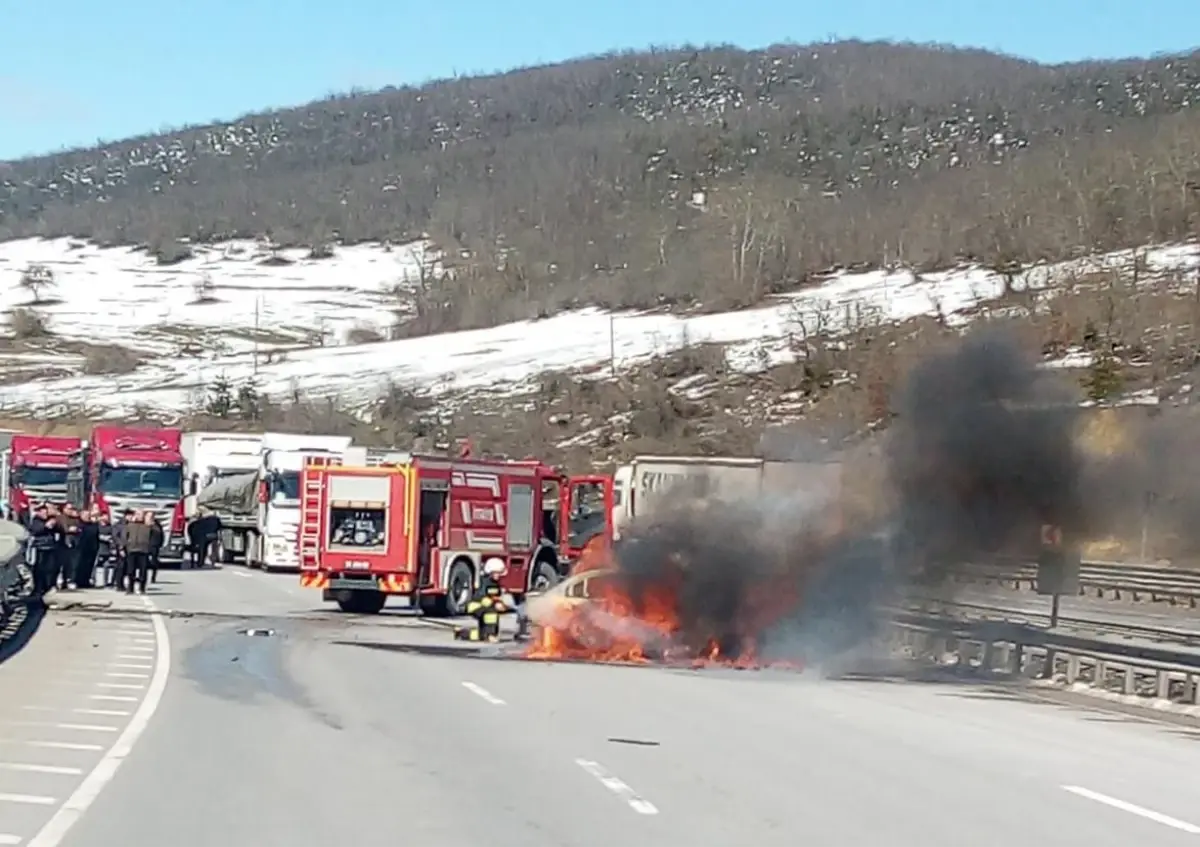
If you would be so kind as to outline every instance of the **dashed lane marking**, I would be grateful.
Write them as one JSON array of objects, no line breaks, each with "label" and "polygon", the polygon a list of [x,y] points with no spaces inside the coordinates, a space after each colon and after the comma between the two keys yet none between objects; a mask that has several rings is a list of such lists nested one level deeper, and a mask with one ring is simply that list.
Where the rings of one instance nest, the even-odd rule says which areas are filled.
[{"label": "dashed lane marking", "polygon": [[636,812],[643,815],[657,815],[659,811],[656,806],[639,795],[630,786],[614,775],[610,773],[601,765],[594,761],[580,758],[575,760],[577,765],[596,779],[607,789],[624,801]]},{"label": "dashed lane marking", "polygon": [[505,701],[489,692],[488,690],[477,684],[469,681],[463,681],[462,686],[478,696],[485,701],[494,705],[505,705]]},{"label": "dashed lane marking", "polygon": [[100,688],[120,690],[141,690],[145,688],[145,686],[141,684],[123,683],[96,683],[96,687]]},{"label": "dashed lane marking", "polygon": [[91,694],[88,699],[121,702],[138,702],[139,698],[134,696],[99,694]]},{"label": "dashed lane marking", "polygon": [[19,745],[41,748],[82,751],[100,751],[104,749],[102,745],[70,742],[18,739],[0,739],[0,744]]},{"label": "dashed lane marking", "polygon": [[14,835],[0,833],[0,845],[19,845],[22,841],[21,837]]},{"label": "dashed lane marking", "polygon": [[1062,785],[1063,789],[1073,794],[1155,822],[1165,826],[1195,835],[1200,835],[1200,826],[1109,796],[1083,787],[1070,785]]},{"label": "dashed lane marking", "polygon": [[21,772],[40,773],[63,775],[80,775],[84,772],[78,768],[72,767],[17,763],[0,762],[0,770]]},{"label": "dashed lane marking", "polygon": [[130,711],[120,710],[102,709],[80,708],[76,708],[71,711],[78,714],[105,716],[113,716],[122,717],[131,715]]},{"label": "dashed lane marking", "polygon": [[16,721],[10,721],[8,724],[21,726],[51,727],[56,729],[78,731],[113,732],[117,732],[118,728],[113,726],[103,725],[72,723],[64,723],[33,721],[28,722]]},{"label": "dashed lane marking", "polygon": [[54,798],[45,796],[5,793],[0,793],[0,802],[6,802],[39,805],[53,805],[58,801]]},{"label": "dashed lane marking", "polygon": [[[29,843],[29,847],[58,847],[74,825],[84,814],[114,777],[151,721],[163,698],[170,673],[171,657],[168,633],[165,624],[159,615],[152,615],[151,620],[155,636],[153,640],[156,649],[154,669],[145,696],[113,745],[103,755],[98,763]],[[144,596],[140,599],[151,612],[156,611],[153,601]],[[117,676],[117,672],[108,672],[109,677]]]}]

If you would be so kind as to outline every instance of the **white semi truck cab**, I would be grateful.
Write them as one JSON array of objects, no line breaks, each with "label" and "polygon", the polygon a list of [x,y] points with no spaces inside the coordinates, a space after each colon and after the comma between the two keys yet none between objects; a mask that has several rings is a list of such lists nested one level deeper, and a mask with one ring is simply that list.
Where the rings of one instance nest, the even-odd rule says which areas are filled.
[{"label": "white semi truck cab", "polygon": [[306,456],[331,455],[341,457],[351,445],[351,437],[266,433],[263,438],[258,483],[257,549],[251,549],[250,565],[260,564],[264,570],[299,570],[298,534],[300,519],[301,474]]}]

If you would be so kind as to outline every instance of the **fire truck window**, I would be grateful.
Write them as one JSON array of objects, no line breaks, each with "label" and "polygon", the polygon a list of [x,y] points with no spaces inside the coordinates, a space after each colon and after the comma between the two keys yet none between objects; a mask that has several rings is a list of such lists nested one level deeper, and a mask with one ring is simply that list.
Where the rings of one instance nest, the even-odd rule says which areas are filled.
[{"label": "fire truck window", "polygon": [[572,487],[571,510],[569,519],[570,543],[572,547],[582,547],[588,540],[604,531],[607,518],[605,514],[604,489],[600,483],[579,483]]},{"label": "fire truck window", "polygon": [[334,548],[348,548],[357,551],[381,551],[386,549],[386,509],[339,507],[330,507],[329,534],[329,547]]}]

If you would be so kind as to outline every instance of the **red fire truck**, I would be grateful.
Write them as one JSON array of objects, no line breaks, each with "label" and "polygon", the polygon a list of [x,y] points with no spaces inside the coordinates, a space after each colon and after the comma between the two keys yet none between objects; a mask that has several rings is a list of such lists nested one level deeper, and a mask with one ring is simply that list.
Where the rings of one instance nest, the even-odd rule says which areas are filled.
[{"label": "red fire truck", "polygon": [[389,595],[408,596],[426,615],[460,616],[477,586],[484,560],[496,556],[504,560],[508,569],[501,588],[514,595],[548,588],[567,574],[586,543],[601,532],[611,537],[612,479],[604,476],[569,476],[539,461],[457,458],[405,454],[404,460],[373,467],[349,467],[336,457],[308,457],[302,474],[300,538],[301,586],[322,589],[325,601],[334,601],[346,612],[374,614],[382,610]]}]

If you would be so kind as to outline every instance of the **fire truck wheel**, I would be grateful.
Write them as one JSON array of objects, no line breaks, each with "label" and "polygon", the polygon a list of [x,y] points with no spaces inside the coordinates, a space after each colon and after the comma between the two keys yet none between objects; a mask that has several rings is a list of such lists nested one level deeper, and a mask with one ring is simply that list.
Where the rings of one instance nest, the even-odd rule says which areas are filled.
[{"label": "fire truck wheel", "polygon": [[530,585],[530,591],[543,592],[548,590],[558,583],[559,575],[553,564],[544,560],[538,560],[534,565]]},{"label": "fire truck wheel", "polygon": [[471,567],[464,559],[453,562],[447,581],[447,592],[444,596],[445,614],[450,617],[466,615],[467,606],[471,599],[474,587],[474,580]]},{"label": "fire truck wheel", "polygon": [[348,592],[342,597],[337,600],[339,608],[344,612],[354,614],[379,614],[386,604],[387,595],[377,591],[362,591],[356,590]]}]

